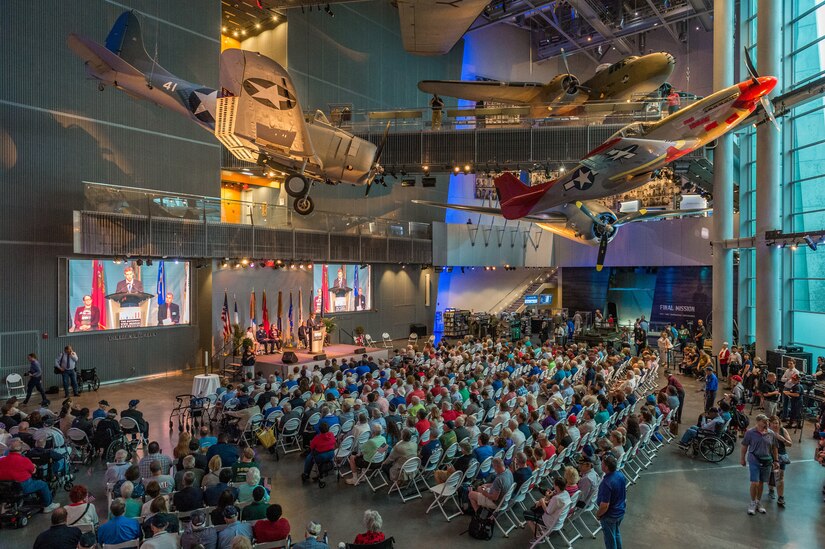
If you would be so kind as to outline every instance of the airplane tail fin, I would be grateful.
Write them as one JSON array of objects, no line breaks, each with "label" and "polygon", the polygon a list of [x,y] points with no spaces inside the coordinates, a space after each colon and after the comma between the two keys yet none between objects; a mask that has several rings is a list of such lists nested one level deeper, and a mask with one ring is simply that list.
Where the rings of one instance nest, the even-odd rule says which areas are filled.
[{"label": "airplane tail fin", "polygon": [[506,172],[494,180],[500,203],[502,215],[507,219],[518,219],[524,217],[530,213],[532,209],[548,188],[552,185],[553,181],[549,181],[535,186],[529,187],[523,184],[516,176],[508,172]]},{"label": "airplane tail fin", "polygon": [[119,16],[107,36],[105,44],[106,48],[137,69],[147,74],[163,74],[173,76],[160,66],[146,51],[138,18],[133,11],[126,11]]}]

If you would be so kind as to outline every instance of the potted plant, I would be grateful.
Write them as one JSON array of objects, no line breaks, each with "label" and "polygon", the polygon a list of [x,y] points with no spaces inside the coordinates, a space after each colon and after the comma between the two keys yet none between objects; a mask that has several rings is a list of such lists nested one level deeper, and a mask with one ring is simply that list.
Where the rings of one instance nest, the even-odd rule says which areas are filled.
[{"label": "potted plant", "polygon": [[355,327],[354,331],[355,335],[355,344],[363,346],[364,344],[364,337],[365,331],[364,327],[359,325]]},{"label": "potted plant", "polygon": [[321,320],[325,328],[326,332],[326,341],[328,344],[331,340],[331,333],[335,330],[336,326],[336,321],[334,317],[322,317]]}]

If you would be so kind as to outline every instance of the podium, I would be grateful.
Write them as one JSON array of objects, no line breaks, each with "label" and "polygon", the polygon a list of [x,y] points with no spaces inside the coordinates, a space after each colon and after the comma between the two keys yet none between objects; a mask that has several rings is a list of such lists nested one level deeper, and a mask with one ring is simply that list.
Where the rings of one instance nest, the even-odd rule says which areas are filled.
[{"label": "podium", "polygon": [[311,334],[310,351],[313,354],[319,354],[323,353],[324,342],[326,334],[326,330],[323,326],[321,328],[312,330]]},{"label": "podium", "polygon": [[116,292],[105,296],[110,303],[112,312],[116,319],[118,328],[137,328],[145,326],[148,318],[150,300],[155,295],[143,292]]},{"label": "podium", "polygon": [[334,312],[344,312],[349,311],[348,302],[350,293],[352,292],[352,288],[346,287],[334,287],[329,289],[329,293],[333,296],[332,300]]}]

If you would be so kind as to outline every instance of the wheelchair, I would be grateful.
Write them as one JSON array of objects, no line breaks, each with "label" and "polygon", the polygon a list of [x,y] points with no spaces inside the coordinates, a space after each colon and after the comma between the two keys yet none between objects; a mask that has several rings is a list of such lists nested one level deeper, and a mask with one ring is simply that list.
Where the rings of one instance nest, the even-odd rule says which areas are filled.
[{"label": "wheelchair", "polygon": [[97,391],[100,386],[100,380],[96,372],[96,368],[91,368],[89,369],[81,369],[80,374],[79,385],[87,390],[92,390]]},{"label": "wheelchair", "polygon": [[34,514],[42,511],[42,506],[36,493],[28,494],[24,494],[20,484],[13,481],[0,481],[0,528],[15,529],[26,527]]},{"label": "wheelchair", "polygon": [[688,455],[693,456],[700,455],[702,458],[711,463],[718,463],[733,452],[735,445],[735,441],[732,436],[726,431],[716,434],[709,433],[705,431],[699,430],[696,437],[691,441],[688,447],[684,449]]},{"label": "wheelchair", "polygon": [[74,476],[71,471],[71,466],[69,462],[70,454],[67,454],[64,459],[56,460],[47,454],[41,455],[34,455],[30,452],[26,455],[32,462],[36,468],[33,474],[33,478],[44,481],[49,487],[53,494],[60,488],[64,489],[67,493],[73,486]]},{"label": "wheelchair", "polygon": [[107,463],[111,463],[115,461],[115,455],[117,451],[122,449],[126,451],[127,455],[126,461],[130,462],[137,453],[137,449],[140,444],[141,439],[131,439],[128,433],[122,431],[114,437],[105,450],[103,456]]}]

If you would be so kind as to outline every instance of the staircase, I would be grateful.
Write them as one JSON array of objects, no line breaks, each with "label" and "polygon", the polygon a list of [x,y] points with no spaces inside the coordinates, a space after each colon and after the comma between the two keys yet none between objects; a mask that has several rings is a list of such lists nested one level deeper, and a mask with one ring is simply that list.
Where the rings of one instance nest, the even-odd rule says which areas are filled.
[{"label": "staircase", "polygon": [[524,308],[524,296],[538,293],[545,287],[557,281],[557,275],[558,269],[555,268],[550,271],[544,272],[533,279],[519,291],[510,295],[511,300],[508,305],[503,304],[503,308],[497,311],[495,310],[491,311],[494,315],[502,312],[507,313],[513,313],[518,312]]}]

